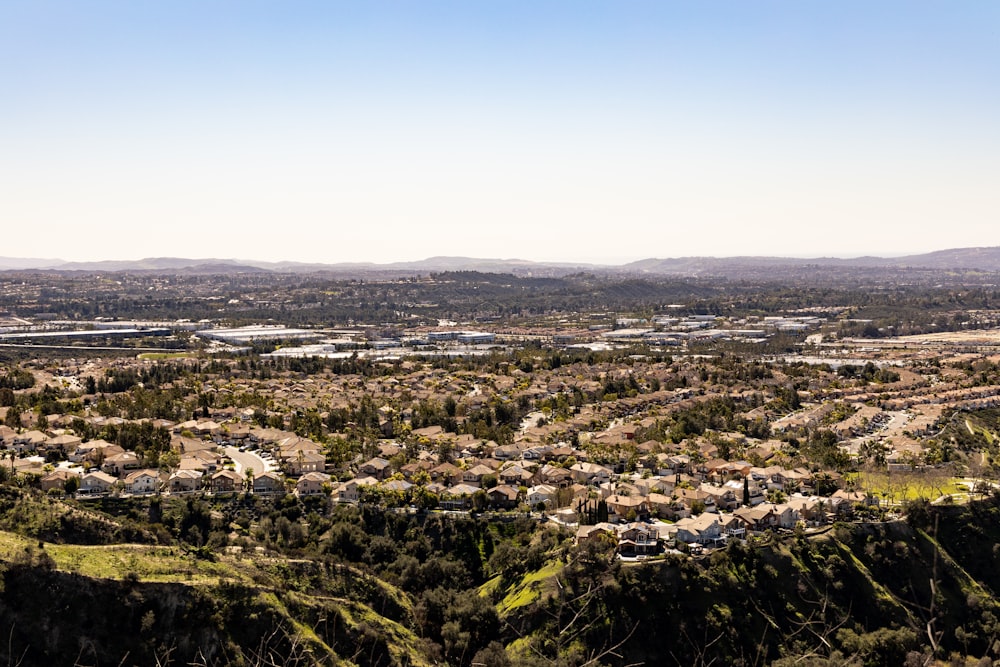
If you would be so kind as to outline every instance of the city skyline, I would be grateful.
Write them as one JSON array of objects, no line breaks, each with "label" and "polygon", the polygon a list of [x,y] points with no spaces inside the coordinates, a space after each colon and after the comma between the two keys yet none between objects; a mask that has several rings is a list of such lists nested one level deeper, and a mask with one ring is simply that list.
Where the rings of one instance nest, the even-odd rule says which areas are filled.
[{"label": "city skyline", "polygon": [[616,264],[651,257],[713,256],[849,257],[916,254],[947,248],[1000,245],[995,231],[1000,167],[1000,46],[993,37],[1000,7],[983,1],[948,7],[922,2],[808,4],[795,3],[452,3],[178,3],[155,5],[113,2],[6,3],[0,10],[0,51],[7,104],[0,106],[0,216],[6,233],[0,256],[55,257],[70,261],[176,256],[335,263],[413,261],[437,255]]}]

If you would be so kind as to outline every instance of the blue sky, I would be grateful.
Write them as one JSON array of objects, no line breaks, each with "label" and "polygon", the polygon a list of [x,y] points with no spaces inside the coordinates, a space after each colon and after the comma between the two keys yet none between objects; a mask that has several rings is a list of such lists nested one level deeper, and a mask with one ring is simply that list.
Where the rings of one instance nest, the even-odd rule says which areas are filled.
[{"label": "blue sky", "polygon": [[58,257],[72,260],[180,256],[315,261],[392,261],[446,255],[617,263],[647,257],[758,255],[809,256],[895,255],[953,247],[1000,245],[1000,3],[991,2],[541,1],[403,2],[271,1],[53,2],[0,0],[0,219],[5,233],[0,255]]}]

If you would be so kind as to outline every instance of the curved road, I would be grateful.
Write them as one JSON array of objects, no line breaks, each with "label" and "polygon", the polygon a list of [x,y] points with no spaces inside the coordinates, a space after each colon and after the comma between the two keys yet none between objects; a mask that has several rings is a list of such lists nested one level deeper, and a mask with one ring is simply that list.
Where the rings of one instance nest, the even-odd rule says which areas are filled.
[{"label": "curved road", "polygon": [[277,469],[272,465],[268,465],[266,461],[254,452],[246,451],[241,451],[236,447],[229,446],[225,448],[225,454],[235,462],[236,472],[243,474],[246,469],[251,468],[257,473]]}]

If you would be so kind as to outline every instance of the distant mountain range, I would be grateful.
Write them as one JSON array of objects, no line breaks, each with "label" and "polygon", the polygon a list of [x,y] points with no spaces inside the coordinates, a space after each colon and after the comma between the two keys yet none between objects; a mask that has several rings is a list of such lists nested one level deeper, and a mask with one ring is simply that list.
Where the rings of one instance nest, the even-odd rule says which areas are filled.
[{"label": "distant mountain range", "polygon": [[210,274],[249,273],[312,273],[417,275],[447,271],[472,271],[526,275],[562,275],[581,272],[698,277],[703,276],[749,276],[796,270],[812,267],[833,270],[911,269],[916,270],[1000,272],[1000,246],[943,250],[924,254],[895,257],[864,256],[855,258],[713,257],[650,258],[621,265],[603,265],[580,263],[535,262],[517,259],[492,259],[442,256],[416,261],[379,264],[368,262],[323,264],[286,261],[272,262],[232,259],[149,258],[131,261],[109,260],[93,262],[68,262],[56,259],[0,258],[0,271],[107,272],[193,273]]}]

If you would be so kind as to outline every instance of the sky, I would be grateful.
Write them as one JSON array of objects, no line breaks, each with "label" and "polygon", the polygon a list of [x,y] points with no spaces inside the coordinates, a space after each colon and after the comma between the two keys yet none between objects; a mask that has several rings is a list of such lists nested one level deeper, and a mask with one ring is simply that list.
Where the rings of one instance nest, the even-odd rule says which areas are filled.
[{"label": "sky", "polygon": [[949,248],[1000,245],[1000,2],[972,1],[550,0],[279,0],[0,0],[0,257],[55,257],[73,261],[171,256],[319,262],[416,260],[441,255],[617,264],[648,257],[759,255],[795,257],[901,255]]}]

